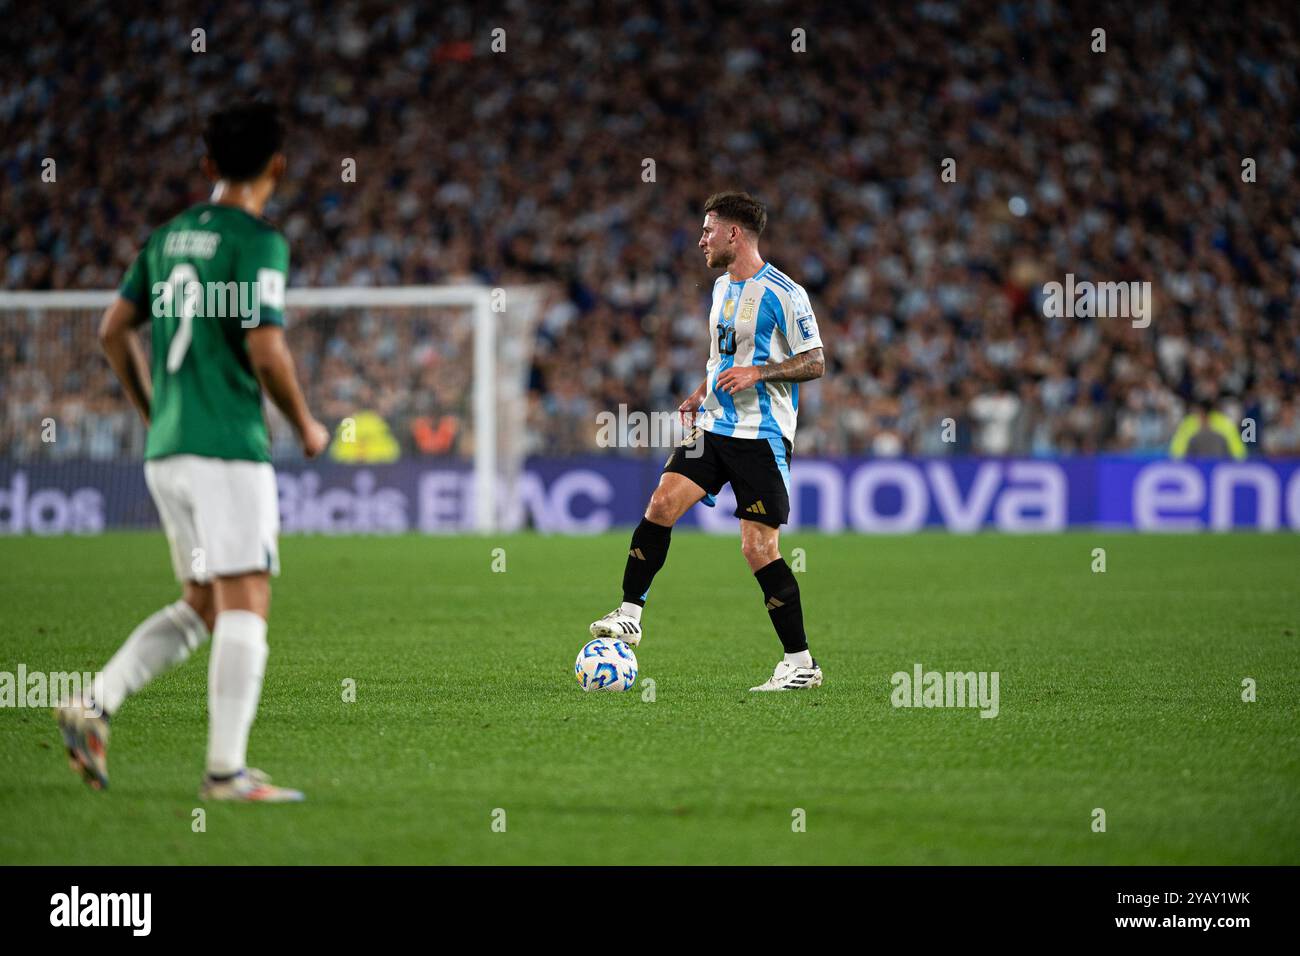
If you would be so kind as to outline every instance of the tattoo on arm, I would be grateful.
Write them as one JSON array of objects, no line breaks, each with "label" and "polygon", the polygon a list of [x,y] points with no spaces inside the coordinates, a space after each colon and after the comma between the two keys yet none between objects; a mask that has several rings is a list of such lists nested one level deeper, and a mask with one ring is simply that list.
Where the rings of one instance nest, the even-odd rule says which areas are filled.
[{"label": "tattoo on arm", "polygon": [[823,348],[819,347],[799,354],[783,362],[760,366],[760,380],[767,381],[801,382],[819,378],[824,374],[825,366]]}]

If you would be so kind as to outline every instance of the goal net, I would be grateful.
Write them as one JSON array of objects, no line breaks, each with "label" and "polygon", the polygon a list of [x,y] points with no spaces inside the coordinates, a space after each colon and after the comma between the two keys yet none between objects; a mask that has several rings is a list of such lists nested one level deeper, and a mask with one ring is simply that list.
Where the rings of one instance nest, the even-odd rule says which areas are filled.
[{"label": "goal net", "polygon": [[[544,287],[441,286],[298,288],[288,290],[286,308],[287,337],[310,408],[335,434],[322,466],[339,474],[399,463],[433,466],[459,490],[441,497],[445,517],[437,529],[489,531],[518,525],[517,489],[527,445],[528,383],[535,330],[545,295]],[[0,489],[0,531],[79,530],[73,489],[82,485],[100,493],[111,524],[154,523],[150,508],[140,508],[138,486],[124,492],[115,485],[137,480],[145,432],[99,351],[96,332],[100,316],[115,294],[111,291],[49,292],[0,291],[0,467],[8,484]],[[268,400],[266,404],[274,461],[282,473],[282,497],[296,465],[304,467],[293,431]],[[420,526],[417,520],[383,522],[344,524],[341,530],[394,530]],[[47,475],[67,493],[35,501],[41,493],[29,480],[32,474]],[[68,511],[72,527],[57,527],[50,509]],[[304,520],[296,522],[308,531],[322,524]],[[325,494],[315,507],[336,507]],[[115,493],[134,498],[129,502],[114,502]],[[64,475],[81,469],[83,481]],[[140,336],[148,352],[148,326]]]}]

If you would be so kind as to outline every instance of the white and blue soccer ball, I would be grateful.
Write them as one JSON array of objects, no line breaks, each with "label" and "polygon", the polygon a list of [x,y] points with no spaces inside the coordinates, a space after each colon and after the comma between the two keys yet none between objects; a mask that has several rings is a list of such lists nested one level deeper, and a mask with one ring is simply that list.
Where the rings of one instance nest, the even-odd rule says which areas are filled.
[{"label": "white and blue soccer ball", "polygon": [[598,638],[587,643],[578,654],[574,669],[576,678],[584,691],[602,690],[607,691],[624,691],[630,689],[635,682],[638,671],[638,663],[632,648],[622,641],[604,638]]}]

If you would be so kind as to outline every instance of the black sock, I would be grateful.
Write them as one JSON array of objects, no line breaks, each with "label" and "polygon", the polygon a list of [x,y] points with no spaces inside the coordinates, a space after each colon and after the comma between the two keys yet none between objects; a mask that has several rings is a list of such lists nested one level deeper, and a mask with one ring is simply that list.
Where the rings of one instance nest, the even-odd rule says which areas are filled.
[{"label": "black sock", "polygon": [[644,606],[646,594],[654,577],[664,564],[669,547],[672,528],[656,524],[643,517],[640,523],[633,532],[623,580],[623,601]]},{"label": "black sock", "polygon": [[755,578],[762,589],[771,620],[786,653],[799,653],[809,649],[804,629],[798,584],[790,568],[783,558],[779,558],[755,572]]}]

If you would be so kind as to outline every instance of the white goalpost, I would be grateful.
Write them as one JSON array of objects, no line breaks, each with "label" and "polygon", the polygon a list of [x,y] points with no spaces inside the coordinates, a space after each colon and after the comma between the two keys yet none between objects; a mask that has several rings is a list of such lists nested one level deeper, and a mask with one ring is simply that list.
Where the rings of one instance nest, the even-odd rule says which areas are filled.
[{"label": "white goalpost", "polygon": [[[501,528],[502,499],[511,500],[522,468],[528,373],[531,364],[533,336],[545,290],[536,286],[494,288],[483,285],[461,285],[430,286],[288,288],[285,303],[291,328],[295,312],[314,310],[329,312],[352,310],[392,310],[400,316],[402,310],[467,310],[472,330],[470,421],[472,436],[473,506],[472,529],[482,534]],[[110,304],[116,294],[114,290],[85,291],[0,291],[0,321],[8,323],[23,312],[35,324],[57,315],[77,314],[78,321],[91,321]],[[93,323],[84,332],[93,335]]]}]

